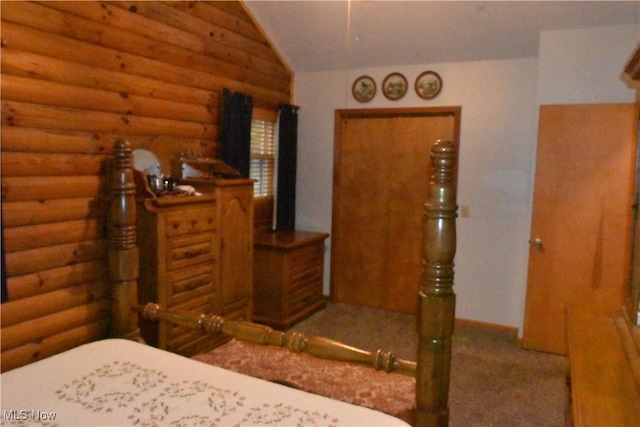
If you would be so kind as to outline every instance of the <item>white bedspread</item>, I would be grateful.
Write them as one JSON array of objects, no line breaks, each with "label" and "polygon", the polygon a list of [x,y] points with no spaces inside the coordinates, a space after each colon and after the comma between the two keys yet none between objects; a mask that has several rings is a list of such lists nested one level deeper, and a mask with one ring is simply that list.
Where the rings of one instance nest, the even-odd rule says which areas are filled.
[{"label": "white bedspread", "polygon": [[111,339],[85,345],[27,366],[0,375],[2,413],[0,425],[87,426],[196,426],[276,425],[285,426],[408,426],[401,421],[385,414],[232,372],[128,340]]}]

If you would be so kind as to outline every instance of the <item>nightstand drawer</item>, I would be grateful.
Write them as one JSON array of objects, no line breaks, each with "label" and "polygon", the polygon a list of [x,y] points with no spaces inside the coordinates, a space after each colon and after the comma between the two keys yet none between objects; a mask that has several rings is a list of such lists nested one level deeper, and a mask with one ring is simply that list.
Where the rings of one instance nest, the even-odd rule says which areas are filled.
[{"label": "nightstand drawer", "polygon": [[323,258],[324,250],[324,245],[323,241],[318,241],[311,243],[307,246],[302,246],[290,251],[288,255],[289,268],[293,271],[306,269],[309,264],[316,264]]},{"label": "nightstand drawer", "polygon": [[312,284],[320,284],[320,292],[322,291],[323,273],[323,264],[318,261],[310,265],[306,265],[304,270],[298,270],[286,276],[284,285],[286,290],[291,294],[295,293],[301,288],[305,288]]},{"label": "nightstand drawer", "polygon": [[177,211],[167,213],[166,234],[169,237],[177,236],[192,233],[207,231],[215,229],[216,225],[216,211],[211,208],[203,208],[201,209],[194,209]]},{"label": "nightstand drawer", "polygon": [[291,295],[289,299],[286,301],[285,318],[294,317],[305,311],[308,307],[319,305],[325,303],[322,294],[322,286],[310,285]]}]

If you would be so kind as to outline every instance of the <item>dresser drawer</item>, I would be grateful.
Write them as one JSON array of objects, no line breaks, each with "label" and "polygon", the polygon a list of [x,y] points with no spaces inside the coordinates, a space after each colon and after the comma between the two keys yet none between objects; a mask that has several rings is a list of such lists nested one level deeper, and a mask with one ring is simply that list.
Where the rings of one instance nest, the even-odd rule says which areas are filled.
[{"label": "dresser drawer", "polygon": [[[229,338],[222,334],[213,336],[199,329],[192,329],[177,325],[170,325],[167,331],[167,350],[181,354],[186,356],[190,356],[214,348]],[[213,295],[202,295],[175,308],[177,310],[191,311],[196,313],[211,314],[213,310]]]},{"label": "dresser drawer", "polygon": [[168,240],[167,261],[167,270],[172,271],[204,263],[208,263],[215,262],[217,258],[214,247],[214,239],[213,234],[209,233],[202,234],[190,235],[173,238]]},{"label": "dresser drawer", "polygon": [[[200,314],[211,314],[215,311],[214,306],[215,293],[205,293],[198,295],[192,295],[194,297],[178,305],[172,307],[172,310],[194,312]],[[176,324],[169,324],[168,332],[174,337],[181,335],[186,331],[198,332],[198,329],[189,329],[184,326]]]},{"label": "dresser drawer", "polygon": [[178,342],[173,343],[168,346],[169,351],[189,357],[210,351],[224,343],[229,341],[229,337],[223,334],[213,336],[200,331],[199,335],[194,335],[186,336]]},{"label": "dresser drawer", "polygon": [[172,307],[194,297],[202,293],[212,294],[216,291],[212,264],[206,264],[184,270],[173,272],[168,275],[167,298],[168,304]]},{"label": "dresser drawer", "polygon": [[216,211],[212,208],[203,208],[201,209],[193,209],[168,212],[166,215],[166,235],[170,237],[199,232],[214,230],[216,226]]}]

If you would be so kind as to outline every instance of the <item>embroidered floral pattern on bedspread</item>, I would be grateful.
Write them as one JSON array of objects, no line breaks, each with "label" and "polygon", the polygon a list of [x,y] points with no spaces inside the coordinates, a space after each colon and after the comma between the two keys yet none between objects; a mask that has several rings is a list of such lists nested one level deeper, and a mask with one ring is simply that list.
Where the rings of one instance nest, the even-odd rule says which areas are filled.
[{"label": "embroidered floral pattern on bedspread", "polygon": [[[59,399],[90,412],[117,413],[120,419],[123,415],[133,425],[147,426],[248,425],[289,425],[308,426],[313,425],[330,426],[337,425],[340,420],[326,413],[301,409],[289,404],[265,402],[261,404],[252,403],[248,406],[242,393],[198,380],[186,380],[174,381],[161,371],[147,368],[134,363],[117,361],[104,365],[88,373],[61,386],[56,392]],[[20,425],[20,420],[10,421],[4,419],[2,425]],[[56,426],[57,424],[44,422],[35,424],[31,421],[30,425]],[[197,410],[190,409],[194,403]]]}]

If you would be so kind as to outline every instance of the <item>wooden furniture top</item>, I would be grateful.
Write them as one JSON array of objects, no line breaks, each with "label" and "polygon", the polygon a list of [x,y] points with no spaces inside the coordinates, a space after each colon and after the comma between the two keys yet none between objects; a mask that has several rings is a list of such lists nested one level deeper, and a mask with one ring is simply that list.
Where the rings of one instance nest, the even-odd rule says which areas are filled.
[{"label": "wooden furniture top", "polygon": [[[624,318],[598,315],[584,311],[574,310],[567,313],[568,345],[570,359],[573,426],[640,426],[640,379],[637,375],[640,361],[638,353],[640,343],[632,335],[631,326]],[[636,374],[632,373],[634,365]]]},{"label": "wooden furniture top", "polygon": [[263,233],[259,234],[254,237],[254,245],[262,247],[282,249],[290,249],[307,244],[312,241],[323,240],[330,236],[328,233],[314,232],[297,230],[293,231],[278,231],[270,233]]}]

